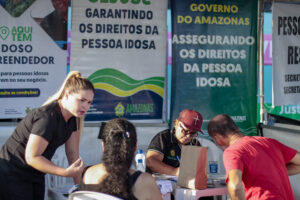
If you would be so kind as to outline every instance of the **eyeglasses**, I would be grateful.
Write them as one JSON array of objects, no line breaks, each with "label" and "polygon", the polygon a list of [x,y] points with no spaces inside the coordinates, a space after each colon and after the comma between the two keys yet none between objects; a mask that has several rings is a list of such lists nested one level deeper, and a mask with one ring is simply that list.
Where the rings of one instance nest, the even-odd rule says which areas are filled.
[{"label": "eyeglasses", "polygon": [[185,135],[186,136],[194,137],[198,135],[198,132],[196,131],[189,130],[185,127],[184,126],[181,122],[179,124],[182,131]]}]

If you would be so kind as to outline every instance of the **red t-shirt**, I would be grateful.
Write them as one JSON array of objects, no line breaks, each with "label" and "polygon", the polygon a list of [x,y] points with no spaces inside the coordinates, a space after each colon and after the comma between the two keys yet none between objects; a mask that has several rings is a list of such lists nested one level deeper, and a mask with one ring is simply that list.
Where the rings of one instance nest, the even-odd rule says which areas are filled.
[{"label": "red t-shirt", "polygon": [[238,169],[242,171],[242,179],[245,189],[246,200],[260,200],[269,199],[284,200],[295,200],[295,198],[289,179],[286,167],[286,164],[296,155],[297,151],[273,139],[264,137],[252,136],[244,136],[238,140],[224,151],[223,156],[224,165],[226,170],[226,182],[228,182],[228,172],[233,169]]}]

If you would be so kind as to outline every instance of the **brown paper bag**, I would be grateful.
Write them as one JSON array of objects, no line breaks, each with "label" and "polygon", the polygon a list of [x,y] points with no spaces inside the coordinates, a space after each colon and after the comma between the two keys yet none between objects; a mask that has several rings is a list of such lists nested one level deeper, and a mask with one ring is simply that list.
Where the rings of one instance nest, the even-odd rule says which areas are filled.
[{"label": "brown paper bag", "polygon": [[181,154],[180,169],[177,185],[178,186],[193,189],[205,189],[207,186],[207,157],[208,147],[192,146],[182,146]]}]

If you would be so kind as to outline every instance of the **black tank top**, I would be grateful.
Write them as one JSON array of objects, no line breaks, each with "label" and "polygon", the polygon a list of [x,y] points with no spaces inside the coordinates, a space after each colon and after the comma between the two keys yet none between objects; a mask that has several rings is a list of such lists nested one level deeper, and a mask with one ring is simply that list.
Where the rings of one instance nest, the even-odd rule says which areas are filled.
[{"label": "black tank top", "polygon": [[[92,191],[99,192],[99,185],[97,184],[84,184],[81,179],[81,181],[79,185],[78,190]],[[136,171],[131,175],[129,177],[129,181],[128,179],[129,185],[129,187],[131,191],[135,183],[138,178],[142,173],[141,171]],[[138,200],[134,195],[132,192],[126,200]],[[82,174],[82,179],[87,169],[92,166],[87,166],[84,170]]]}]

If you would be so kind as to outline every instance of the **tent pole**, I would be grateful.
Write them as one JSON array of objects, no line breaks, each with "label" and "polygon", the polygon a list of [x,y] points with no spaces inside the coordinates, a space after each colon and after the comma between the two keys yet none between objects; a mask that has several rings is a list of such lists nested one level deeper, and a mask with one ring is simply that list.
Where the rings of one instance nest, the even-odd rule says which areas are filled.
[{"label": "tent pole", "polygon": [[260,92],[259,96],[260,102],[260,122],[262,122],[265,120],[266,120],[264,116],[265,111],[264,106],[264,53],[263,46],[264,42],[263,25],[264,21],[263,16],[263,8],[264,0],[259,0],[258,11],[258,29],[259,47],[259,52],[258,50],[259,56],[259,80]]}]

